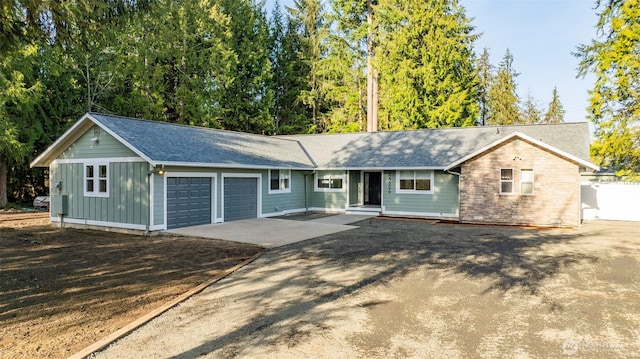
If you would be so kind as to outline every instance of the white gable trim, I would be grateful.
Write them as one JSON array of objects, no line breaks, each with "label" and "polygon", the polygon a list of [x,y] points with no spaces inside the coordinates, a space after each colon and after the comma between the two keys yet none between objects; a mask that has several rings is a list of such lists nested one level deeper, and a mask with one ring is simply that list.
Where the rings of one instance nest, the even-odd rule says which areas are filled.
[{"label": "white gable trim", "polygon": [[46,167],[51,163],[58,161],[57,163],[66,163],[61,160],[55,158],[68,147],[82,136],[94,124],[98,126],[140,157],[141,161],[145,161],[154,166],[157,164],[136,148],[115,134],[89,113],[87,113],[73,125],[59,138],[42,153],[30,163],[30,167]]},{"label": "white gable trim", "polygon": [[114,132],[107,127],[102,124],[102,123],[89,113],[85,115],[106,132],[128,148],[153,166],[155,167],[158,164],[152,160],[139,150],[135,147],[123,139]]},{"label": "white gable trim", "polygon": [[537,146],[548,150],[561,157],[563,157],[569,160],[592,170],[599,170],[599,167],[590,162],[581,159],[575,156],[547,144],[520,132],[515,132],[478,150],[454,162],[443,170],[448,171],[494,147],[506,142],[516,137],[531,143]]}]

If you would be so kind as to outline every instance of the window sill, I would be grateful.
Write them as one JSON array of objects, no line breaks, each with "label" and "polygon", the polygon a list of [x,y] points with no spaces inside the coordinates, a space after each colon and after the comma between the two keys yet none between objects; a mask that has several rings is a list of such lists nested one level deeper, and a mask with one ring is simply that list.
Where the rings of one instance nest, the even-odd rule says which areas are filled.
[{"label": "window sill", "polygon": [[268,194],[282,194],[291,193],[291,189],[279,190],[273,190],[269,189],[268,192]]},{"label": "window sill", "polygon": [[97,193],[85,192],[84,195],[84,197],[92,197],[103,198],[107,198],[109,197],[109,193]]}]

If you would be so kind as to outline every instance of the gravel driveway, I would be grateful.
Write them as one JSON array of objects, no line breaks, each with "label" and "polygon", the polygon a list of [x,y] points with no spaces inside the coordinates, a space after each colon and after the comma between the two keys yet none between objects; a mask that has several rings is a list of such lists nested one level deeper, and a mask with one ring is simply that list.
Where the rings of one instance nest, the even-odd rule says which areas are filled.
[{"label": "gravel driveway", "polygon": [[408,357],[483,358],[640,357],[640,224],[631,222],[590,222],[577,230],[561,229],[550,230],[441,224],[425,221],[370,219],[357,223],[361,228],[313,239],[274,249],[257,260],[149,323],[95,356],[99,358],[192,358],[196,357],[219,358],[241,357],[262,358],[353,358],[357,357],[402,358]]}]

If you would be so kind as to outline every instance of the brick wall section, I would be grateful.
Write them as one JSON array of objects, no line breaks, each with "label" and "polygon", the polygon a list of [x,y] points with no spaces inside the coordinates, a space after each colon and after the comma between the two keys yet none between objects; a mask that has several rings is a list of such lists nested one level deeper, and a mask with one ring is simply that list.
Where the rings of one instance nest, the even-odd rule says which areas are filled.
[{"label": "brick wall section", "polygon": [[[580,221],[579,214],[580,198],[579,175],[579,166],[560,157],[544,149],[531,144],[523,140],[516,138],[491,149],[461,165],[460,190],[460,221],[471,223],[482,223],[557,226],[578,226]],[[520,195],[520,169],[534,169],[534,195]],[[500,194],[500,168],[506,169],[513,168],[513,194]]]}]

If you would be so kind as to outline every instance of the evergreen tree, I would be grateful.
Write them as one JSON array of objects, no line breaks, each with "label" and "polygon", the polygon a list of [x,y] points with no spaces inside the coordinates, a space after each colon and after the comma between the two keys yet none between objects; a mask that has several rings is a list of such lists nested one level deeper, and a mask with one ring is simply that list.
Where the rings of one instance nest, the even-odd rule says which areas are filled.
[{"label": "evergreen tree", "polygon": [[321,132],[324,127],[320,120],[321,114],[324,110],[324,94],[321,64],[322,59],[326,53],[325,46],[325,39],[328,33],[322,2],[319,0],[294,0],[294,7],[289,8],[292,17],[291,21],[297,26],[299,33],[299,39],[301,47],[300,58],[308,69],[306,88],[301,91],[299,99],[310,108],[313,127],[313,132]]},{"label": "evergreen tree", "polygon": [[530,94],[528,94],[523,104],[522,109],[521,115],[519,123],[524,124],[536,124],[541,122],[541,111],[537,102],[535,98]]},{"label": "evergreen tree", "polygon": [[225,86],[231,81],[230,72],[236,58],[231,48],[230,18],[223,14],[215,4],[190,0],[175,0],[161,3],[151,11],[119,32],[119,41],[110,49],[115,55],[112,65],[120,68],[113,90],[105,101],[107,110],[119,114],[178,123],[210,127],[220,127],[219,119],[224,115]]},{"label": "evergreen tree", "polygon": [[486,126],[489,115],[489,91],[493,80],[494,74],[493,75],[494,67],[490,61],[489,51],[488,48],[484,48],[482,54],[477,62],[476,69],[478,76],[478,87],[479,109],[479,117],[478,124],[482,126]]},{"label": "evergreen tree", "polygon": [[368,27],[367,22],[367,0],[350,1],[346,0],[332,0],[327,27],[331,29],[326,39],[326,53],[320,64],[320,74],[322,78],[327,108],[323,115],[328,132],[349,132],[362,131],[367,128],[366,117],[367,102],[366,75],[367,53],[366,43]]},{"label": "evergreen tree", "polygon": [[596,5],[600,10],[597,28],[601,36],[587,45],[579,45],[577,55],[581,60],[579,76],[590,72],[594,73],[597,79],[590,93],[589,111],[591,120],[596,126],[595,139],[591,149],[591,154],[596,164],[616,170],[616,174],[640,177],[640,59],[640,36],[640,1],[597,0]]},{"label": "evergreen tree", "polygon": [[478,36],[472,34],[473,28],[456,0],[427,2],[415,0],[413,1],[380,1],[376,11],[378,26],[379,45],[376,50],[380,82],[380,112],[386,120],[386,126],[390,128],[429,128],[466,126],[475,125],[478,117],[478,79],[476,75],[473,43]]},{"label": "evergreen tree", "polygon": [[153,0],[85,0],[63,1],[35,0],[5,0],[0,7],[0,52],[11,50],[15,46],[21,47],[24,43],[36,43],[42,45],[53,41],[63,45],[71,40],[77,41],[77,32],[93,27],[100,27],[114,24],[140,12],[152,8]]},{"label": "evergreen tree", "polygon": [[516,86],[515,78],[519,75],[513,68],[513,56],[508,48],[502,60],[498,67],[497,73],[489,90],[488,97],[488,102],[490,114],[488,118],[488,123],[492,125],[509,125],[518,123],[520,115],[519,110],[519,99],[516,90]]},{"label": "evergreen tree", "polygon": [[216,105],[222,108],[218,121],[219,126],[226,129],[255,133],[274,133],[274,122],[270,111],[273,107],[273,94],[269,86],[272,76],[272,66],[269,56],[269,31],[267,18],[260,5],[251,0],[240,1],[236,0],[220,0],[221,11],[230,19],[229,26],[231,37],[229,43],[229,50],[233,52],[235,59],[230,65],[229,78],[224,83],[224,95]]},{"label": "evergreen tree", "polygon": [[42,95],[42,85],[37,76],[38,72],[37,63],[39,47],[33,43],[28,43],[21,46],[14,46],[12,51],[6,51],[0,61],[0,208],[4,208],[8,201],[8,185],[11,169],[22,164],[25,159],[33,153],[35,141],[42,136],[42,127],[38,121],[39,115],[39,101]]},{"label": "evergreen tree", "polygon": [[307,133],[311,130],[313,122],[312,115],[301,99],[303,90],[308,90],[309,67],[300,58],[302,48],[299,33],[301,24],[295,21],[291,21],[289,17],[282,14],[280,6],[276,1],[271,18],[270,25],[271,36],[270,43],[270,57],[273,67],[273,75],[271,83],[274,99],[274,107],[272,111],[274,119],[275,134],[286,134]]},{"label": "evergreen tree", "polygon": [[552,95],[552,99],[548,106],[548,109],[544,116],[543,123],[560,123],[564,122],[564,117],[565,111],[561,102],[560,101],[557,89],[557,87],[554,87]]}]

